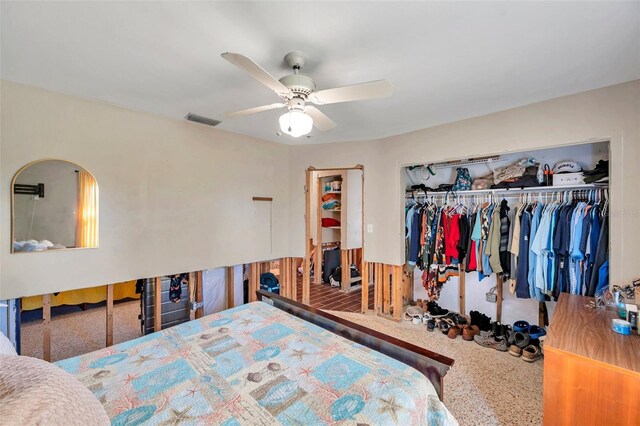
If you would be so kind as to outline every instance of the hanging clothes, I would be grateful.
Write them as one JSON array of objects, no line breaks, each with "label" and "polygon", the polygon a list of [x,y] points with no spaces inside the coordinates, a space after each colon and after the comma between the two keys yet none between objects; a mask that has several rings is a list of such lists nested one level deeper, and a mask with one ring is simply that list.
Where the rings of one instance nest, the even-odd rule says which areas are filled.
[{"label": "hanging clothes", "polygon": [[605,201],[604,206],[585,191],[572,192],[558,189],[550,199],[537,195],[533,200],[530,194],[511,205],[507,199],[511,194],[505,195],[499,203],[493,203],[490,196],[482,202],[474,201],[470,207],[460,201],[460,196],[453,197],[457,202],[449,202],[448,195],[442,195],[435,201],[409,202],[405,210],[408,262],[422,269],[423,284],[430,299],[437,299],[444,283],[461,272],[477,271],[480,280],[494,274],[500,274],[509,284],[509,290],[519,298],[532,298],[542,302],[550,296],[557,300],[561,292],[592,296],[599,286],[608,283],[608,221]]}]

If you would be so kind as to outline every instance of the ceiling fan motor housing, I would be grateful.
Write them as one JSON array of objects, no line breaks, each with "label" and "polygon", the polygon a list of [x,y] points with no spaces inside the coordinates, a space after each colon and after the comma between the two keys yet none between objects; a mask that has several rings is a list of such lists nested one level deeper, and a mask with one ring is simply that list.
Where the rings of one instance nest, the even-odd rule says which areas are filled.
[{"label": "ceiling fan motor housing", "polygon": [[314,81],[310,78],[304,75],[298,74],[284,76],[278,80],[288,88],[296,95],[301,95],[305,98],[316,89],[316,85]]}]

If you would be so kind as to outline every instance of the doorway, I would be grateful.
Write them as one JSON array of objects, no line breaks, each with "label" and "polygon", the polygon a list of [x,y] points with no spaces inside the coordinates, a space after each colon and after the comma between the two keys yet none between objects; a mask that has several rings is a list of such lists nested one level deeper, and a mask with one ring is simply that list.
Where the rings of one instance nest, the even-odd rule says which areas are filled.
[{"label": "doorway", "polygon": [[[305,252],[302,281],[297,297],[305,304],[321,309],[354,312],[362,312],[361,288],[362,284],[362,271],[364,263],[364,216],[364,167],[359,165],[349,168],[319,169],[310,166],[306,171]],[[371,305],[374,300],[371,294]]]}]

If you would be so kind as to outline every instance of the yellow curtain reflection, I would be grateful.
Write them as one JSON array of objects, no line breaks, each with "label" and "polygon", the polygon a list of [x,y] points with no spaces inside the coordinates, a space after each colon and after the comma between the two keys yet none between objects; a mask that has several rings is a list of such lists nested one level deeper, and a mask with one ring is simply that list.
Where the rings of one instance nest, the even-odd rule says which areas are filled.
[{"label": "yellow curtain reflection", "polygon": [[98,234],[99,226],[99,194],[97,182],[91,174],[85,171],[78,171],[78,202],[76,232],[76,247],[97,247],[99,238]]}]

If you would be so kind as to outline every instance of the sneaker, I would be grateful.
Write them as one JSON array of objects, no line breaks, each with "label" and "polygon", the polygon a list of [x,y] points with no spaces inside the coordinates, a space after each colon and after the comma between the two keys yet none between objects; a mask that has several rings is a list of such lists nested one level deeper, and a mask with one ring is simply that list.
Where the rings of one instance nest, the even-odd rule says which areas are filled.
[{"label": "sneaker", "polygon": [[532,345],[528,345],[530,346],[525,347],[522,352],[522,359],[527,362],[531,363],[536,361],[542,357],[542,354],[539,347]]},{"label": "sneaker", "polygon": [[436,324],[436,323],[435,319],[429,319],[427,322],[427,329],[429,332],[433,332],[435,328]]},{"label": "sneaker", "polygon": [[434,318],[437,318],[446,316],[449,312],[449,310],[441,308],[435,301],[431,301],[427,303],[427,310],[430,316]]},{"label": "sneaker", "polygon": [[521,348],[517,346],[512,344],[509,348],[509,354],[515,357],[520,357],[522,354],[522,350]]},{"label": "sneaker", "polygon": [[506,341],[505,339],[500,339],[496,345],[494,347],[497,351],[504,352],[508,351],[509,350],[509,346]]},{"label": "sneaker", "polygon": [[478,344],[484,347],[490,348],[494,349],[504,341],[494,338],[490,332],[486,331],[481,331],[478,335],[474,336],[473,340]]}]

